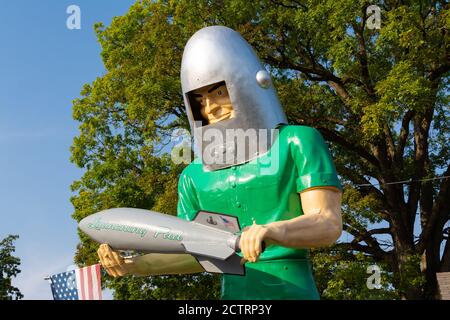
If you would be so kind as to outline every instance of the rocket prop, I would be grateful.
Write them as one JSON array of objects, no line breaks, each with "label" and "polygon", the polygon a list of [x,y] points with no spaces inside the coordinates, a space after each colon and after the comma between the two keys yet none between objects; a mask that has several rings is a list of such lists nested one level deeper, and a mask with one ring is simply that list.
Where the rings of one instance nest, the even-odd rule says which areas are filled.
[{"label": "rocket prop", "polygon": [[245,275],[245,270],[241,262],[241,258],[235,253],[239,252],[240,227],[237,217],[205,211],[199,211],[193,221],[188,221],[169,215],[143,209],[125,208],[115,208],[102,211],[89,216],[80,221],[79,228],[92,239],[99,243],[106,243],[116,250],[132,250],[144,253],[187,253],[193,255],[207,272]]}]

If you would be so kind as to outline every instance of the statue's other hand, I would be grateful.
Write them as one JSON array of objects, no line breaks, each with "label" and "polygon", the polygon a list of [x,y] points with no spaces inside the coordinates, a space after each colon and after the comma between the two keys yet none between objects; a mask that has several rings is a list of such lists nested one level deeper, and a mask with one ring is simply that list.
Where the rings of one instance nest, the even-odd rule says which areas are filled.
[{"label": "statue's other hand", "polygon": [[126,263],[123,257],[120,256],[119,252],[114,250],[107,244],[101,244],[97,252],[100,260],[100,262],[103,267],[110,276],[117,277],[127,275],[128,271],[126,267]]},{"label": "statue's other hand", "polygon": [[264,241],[266,238],[269,230],[266,226],[262,225],[257,225],[254,221],[253,225],[244,229],[240,239],[240,246],[241,252],[243,256],[244,261],[255,262],[259,259],[260,254],[264,251]]}]

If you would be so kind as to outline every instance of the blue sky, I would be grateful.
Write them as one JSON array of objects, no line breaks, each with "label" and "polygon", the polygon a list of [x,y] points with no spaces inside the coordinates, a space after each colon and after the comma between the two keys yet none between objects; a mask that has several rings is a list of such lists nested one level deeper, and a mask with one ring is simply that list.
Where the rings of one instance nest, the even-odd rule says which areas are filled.
[{"label": "blue sky", "polygon": [[[75,222],[71,217],[73,210],[70,200],[70,184],[84,173],[69,161],[71,140],[78,134],[77,124],[72,118],[72,100],[78,97],[83,84],[91,82],[105,72],[100,56],[100,49],[93,30],[93,24],[100,21],[109,26],[112,17],[125,14],[135,0],[72,0],[10,1],[2,0],[0,10],[0,218],[0,240],[9,234],[17,234],[21,237],[16,243],[16,255],[22,259],[21,268],[22,272],[12,283],[20,288],[26,299],[51,299],[51,292],[48,283],[42,279],[45,275],[66,271],[67,267],[73,264],[73,255],[78,242]],[[66,10],[73,3],[81,8],[81,30],[69,30],[66,26],[67,15]],[[105,297],[111,297],[108,291]]]}]

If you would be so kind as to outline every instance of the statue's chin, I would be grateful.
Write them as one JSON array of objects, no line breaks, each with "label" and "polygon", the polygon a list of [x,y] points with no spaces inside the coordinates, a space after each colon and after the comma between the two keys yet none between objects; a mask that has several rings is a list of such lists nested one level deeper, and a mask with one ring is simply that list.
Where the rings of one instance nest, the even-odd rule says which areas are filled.
[{"label": "statue's chin", "polygon": [[209,118],[209,123],[212,124],[216,123],[220,121],[228,119],[232,117],[232,113],[228,113],[228,114],[223,115],[217,118],[217,117],[210,119]]}]

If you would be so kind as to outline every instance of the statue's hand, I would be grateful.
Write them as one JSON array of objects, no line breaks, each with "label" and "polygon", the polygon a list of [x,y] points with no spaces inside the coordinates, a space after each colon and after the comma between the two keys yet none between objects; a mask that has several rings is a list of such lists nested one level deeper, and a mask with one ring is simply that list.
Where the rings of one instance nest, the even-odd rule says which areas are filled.
[{"label": "statue's hand", "polygon": [[265,226],[254,223],[253,225],[244,229],[240,239],[240,248],[243,255],[243,259],[252,262],[256,262],[259,258],[259,257],[263,250],[263,242],[266,238],[269,229]]},{"label": "statue's hand", "polygon": [[108,244],[101,244],[97,252],[100,259],[101,264],[108,274],[114,277],[124,276],[128,274],[127,265],[129,263],[128,259],[126,260],[122,257],[121,257],[119,253],[111,248]]}]

